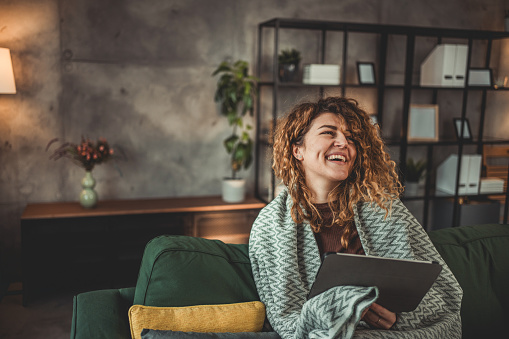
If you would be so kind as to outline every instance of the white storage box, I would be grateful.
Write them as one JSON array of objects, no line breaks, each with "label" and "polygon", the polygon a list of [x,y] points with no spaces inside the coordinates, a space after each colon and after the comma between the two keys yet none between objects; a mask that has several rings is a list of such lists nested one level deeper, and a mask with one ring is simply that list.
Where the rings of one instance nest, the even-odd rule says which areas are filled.
[{"label": "white storage box", "polygon": [[340,66],[332,64],[309,64],[304,66],[303,75],[303,83],[306,84],[329,85],[340,85]]},{"label": "white storage box", "polygon": [[504,180],[499,178],[481,178],[480,187],[480,194],[501,193],[505,192],[504,191]]},{"label": "white storage box", "polygon": [[467,68],[468,45],[444,44],[436,46],[421,65],[420,84],[421,86],[454,87],[465,87],[465,80]]}]

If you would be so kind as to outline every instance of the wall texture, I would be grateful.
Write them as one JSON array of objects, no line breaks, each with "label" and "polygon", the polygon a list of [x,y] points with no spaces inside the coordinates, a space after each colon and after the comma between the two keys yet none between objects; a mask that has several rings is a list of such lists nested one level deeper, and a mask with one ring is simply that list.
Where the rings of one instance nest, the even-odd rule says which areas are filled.
[{"label": "wall texture", "polygon": [[[248,60],[255,71],[257,23],[276,17],[296,18],[473,29],[502,30],[504,10],[509,8],[509,2],[502,0],[347,0],[341,1],[289,0],[149,0],[0,0],[0,46],[11,49],[18,94],[0,96],[0,269],[12,279],[20,279],[20,238],[19,219],[27,203],[77,200],[83,170],[64,160],[51,162],[45,149],[48,141],[56,137],[77,143],[82,135],[93,138],[104,137],[125,153],[127,160],[99,166],[94,170],[100,199],[212,195],[219,194],[221,178],[228,175],[228,162],[221,142],[229,131],[225,120],[218,113],[213,97],[216,81],[210,74],[224,58]],[[492,123],[498,119],[497,110],[487,125],[493,135],[502,136],[509,122]],[[247,179],[252,190],[254,167],[242,174]],[[373,46],[356,48],[356,54],[373,53]],[[495,98],[494,105],[508,107],[509,102]]]}]

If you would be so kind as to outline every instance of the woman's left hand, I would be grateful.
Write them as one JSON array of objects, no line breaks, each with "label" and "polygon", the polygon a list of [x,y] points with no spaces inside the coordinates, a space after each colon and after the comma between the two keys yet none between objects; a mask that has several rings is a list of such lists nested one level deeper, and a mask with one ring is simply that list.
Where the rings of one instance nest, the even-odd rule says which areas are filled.
[{"label": "woman's left hand", "polygon": [[377,304],[373,303],[370,307],[365,310],[362,316],[362,320],[363,320],[370,325],[374,327],[388,330],[395,324],[396,320],[396,314]]}]

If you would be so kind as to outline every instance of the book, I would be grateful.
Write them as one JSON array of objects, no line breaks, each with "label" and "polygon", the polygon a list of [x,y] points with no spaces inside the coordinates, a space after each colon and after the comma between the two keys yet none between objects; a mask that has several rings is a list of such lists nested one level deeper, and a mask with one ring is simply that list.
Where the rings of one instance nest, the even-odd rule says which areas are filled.
[{"label": "book", "polygon": [[395,313],[414,311],[435,281],[442,269],[441,265],[435,262],[387,258],[339,253],[333,253],[325,256],[308,296],[309,299],[333,287],[347,285],[369,287],[376,286],[380,292],[376,303]]}]

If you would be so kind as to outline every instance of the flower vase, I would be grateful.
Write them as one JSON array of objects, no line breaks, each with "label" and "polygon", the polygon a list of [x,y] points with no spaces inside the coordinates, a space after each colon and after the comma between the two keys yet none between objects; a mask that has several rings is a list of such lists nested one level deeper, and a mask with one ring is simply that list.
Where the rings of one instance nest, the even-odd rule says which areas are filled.
[{"label": "flower vase", "polygon": [[96,204],[98,199],[97,194],[94,189],[96,182],[92,175],[91,171],[86,171],[85,177],[81,181],[81,185],[83,189],[80,194],[80,204],[85,208],[93,208]]}]

